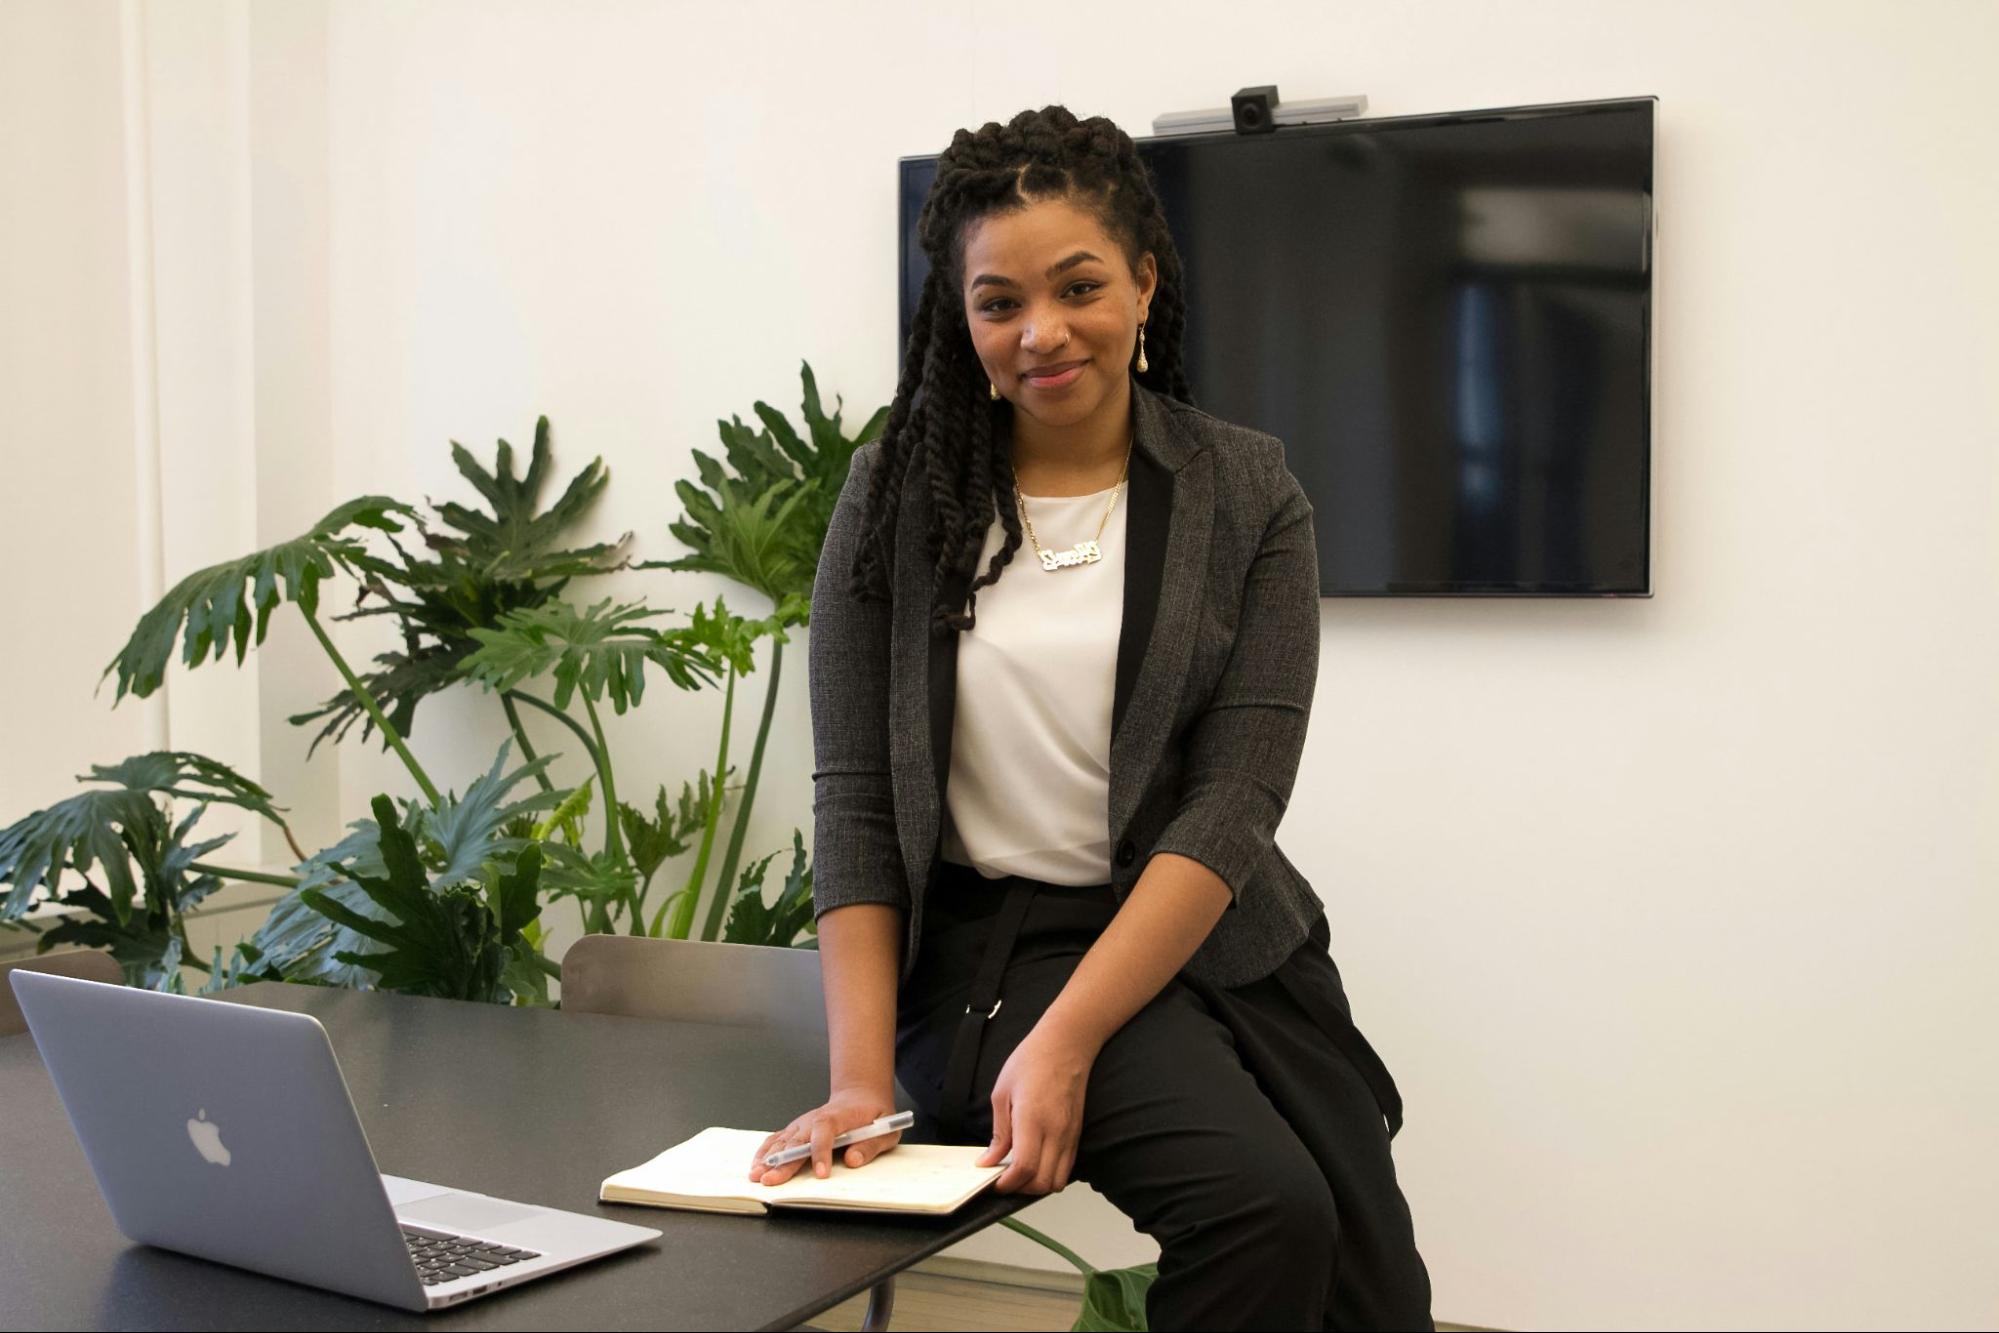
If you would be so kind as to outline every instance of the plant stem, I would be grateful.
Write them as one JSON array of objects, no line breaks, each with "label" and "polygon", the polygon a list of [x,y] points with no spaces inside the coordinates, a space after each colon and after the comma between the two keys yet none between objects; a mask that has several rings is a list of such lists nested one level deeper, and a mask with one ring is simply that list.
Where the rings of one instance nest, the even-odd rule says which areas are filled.
[{"label": "plant stem", "polygon": [[188,866],[189,871],[216,875],[221,878],[293,888],[301,882],[297,877],[265,872],[238,869],[195,861]]},{"label": "plant stem", "polygon": [[595,745],[590,736],[574,719],[563,710],[541,699],[518,690],[509,690],[503,694],[504,699],[527,704],[538,709],[559,721],[573,732],[583,747],[593,766],[601,772],[602,762]]},{"label": "plant stem", "polygon": [[1040,1231],[1011,1217],[1001,1219],[1001,1225],[1008,1227],[1051,1250],[1069,1262],[1086,1277],[1098,1271],[1073,1251]]},{"label": "plant stem", "polygon": [[301,862],[307,859],[307,855],[303,851],[290,828],[283,819],[273,815],[266,815],[266,817],[280,829],[287,843],[297,860]]},{"label": "plant stem", "polygon": [[[514,702],[510,695],[503,692],[499,697],[511,730],[519,746],[523,759],[532,764],[538,757],[526,734]],[[543,770],[536,770],[533,776],[542,791],[549,792],[554,789],[551,781]]]},{"label": "plant stem", "polygon": [[670,908],[686,894],[687,890],[684,888],[668,895],[661,903],[648,928],[647,935],[656,938],[660,937],[663,923]]},{"label": "plant stem", "polygon": [[[704,822],[703,838],[686,888],[677,902],[668,933],[670,938],[689,939],[723,803],[736,676],[733,662],[727,670],[724,711],[709,812]],[[728,885],[718,887],[718,892],[727,897]]]},{"label": "plant stem", "polygon": [[767,739],[773,718],[781,672],[783,643],[774,640],[767,691],[745,785],[718,880],[723,889],[712,900],[702,939],[712,941],[718,938],[730,898],[756,792]]},{"label": "plant stem", "polygon": [[597,710],[588,694],[580,691],[590,724],[595,737],[601,788],[604,796],[606,831],[605,852],[612,859],[622,859],[624,852],[618,816],[618,801],[608,745]]},{"label": "plant stem", "polygon": [[[619,814],[619,805],[608,743],[595,705],[587,693],[582,693],[587,715],[596,739],[601,787],[604,794],[604,810],[606,829],[605,855],[607,860],[615,864],[629,861],[623,843]],[[634,887],[627,890],[625,901],[630,914],[629,933],[636,935],[643,933],[643,910]],[[614,929],[614,924],[607,917],[607,926]]]},{"label": "plant stem", "polygon": [[350,690],[401,759],[433,807],[441,803],[441,794],[408,749],[400,735],[382,712],[378,704],[362,684],[337,649],[315,615],[300,604],[301,614],[347,684]]}]

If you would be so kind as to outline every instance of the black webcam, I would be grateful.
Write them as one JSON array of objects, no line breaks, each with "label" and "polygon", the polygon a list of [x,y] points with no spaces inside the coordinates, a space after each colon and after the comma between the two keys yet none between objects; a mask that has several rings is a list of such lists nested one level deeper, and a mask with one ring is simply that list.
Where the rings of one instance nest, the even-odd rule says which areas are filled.
[{"label": "black webcam", "polygon": [[1279,99],[1277,86],[1273,85],[1263,85],[1242,88],[1231,97],[1231,104],[1235,131],[1240,134],[1257,134],[1274,132],[1277,127],[1275,115]]}]

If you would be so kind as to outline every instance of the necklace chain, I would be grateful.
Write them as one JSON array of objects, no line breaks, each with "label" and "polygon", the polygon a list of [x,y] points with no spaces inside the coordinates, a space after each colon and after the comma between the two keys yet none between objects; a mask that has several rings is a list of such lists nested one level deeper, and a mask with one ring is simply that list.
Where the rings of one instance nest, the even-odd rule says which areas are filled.
[{"label": "necklace chain", "polygon": [[1042,547],[1027,514],[1022,493],[1016,480],[1015,488],[1017,508],[1025,530],[1044,570],[1051,572],[1067,567],[1099,562],[1101,558],[1100,539],[1126,483],[1133,440],[1128,439],[1126,456],[1121,477],[1112,489],[1112,494],[1101,519],[1095,537],[1062,550],[1050,550]]}]

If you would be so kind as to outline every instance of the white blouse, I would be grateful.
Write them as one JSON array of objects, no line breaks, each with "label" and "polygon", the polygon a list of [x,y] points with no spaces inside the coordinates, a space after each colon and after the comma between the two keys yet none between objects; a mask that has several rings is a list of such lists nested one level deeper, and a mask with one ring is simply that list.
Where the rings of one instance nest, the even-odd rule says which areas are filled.
[{"label": "white blouse", "polygon": [[[955,710],[941,854],[944,860],[974,867],[988,878],[1016,875],[1068,886],[1103,884],[1111,879],[1108,809],[1109,756],[1116,662],[1123,610],[1127,494],[1121,494],[1100,538],[1101,561],[1044,570],[1027,535],[996,583],[978,589],[974,628],[959,635]],[[1095,536],[1113,487],[1087,496],[1022,498],[1042,547],[1057,552]],[[995,517],[976,568],[981,574],[1003,541],[1004,528]]]}]

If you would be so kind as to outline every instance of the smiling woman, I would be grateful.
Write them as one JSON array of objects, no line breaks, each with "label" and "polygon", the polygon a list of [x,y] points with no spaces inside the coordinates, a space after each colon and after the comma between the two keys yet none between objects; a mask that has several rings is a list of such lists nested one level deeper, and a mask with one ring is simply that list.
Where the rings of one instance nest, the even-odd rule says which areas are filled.
[{"label": "smiling woman", "polygon": [[[758,1153],[810,1145],[810,1158],[749,1173],[767,1184],[832,1169],[834,1136],[893,1110],[897,1080],[917,1105],[912,1138],[987,1143],[979,1165],[1007,1162],[995,1189],[1043,1194],[1084,1179],[1162,1246],[1144,1310],[1151,1328],[1429,1328],[1429,1283],[1389,1154],[1402,1103],[1385,1066],[1355,1027],[1328,946],[1324,907],[1273,840],[1294,780],[1316,679],[1320,618],[1311,508],[1274,438],[1202,414],[1186,401],[1180,260],[1132,141],[1108,121],[1050,107],[954,137],[917,224],[931,263],[883,436],[860,449],[831,521],[814,588],[810,677],[815,759],[815,888],[831,1059],[829,1099],[759,1145]],[[847,1146],[837,1160],[856,1169],[896,1144],[890,1135]]]},{"label": "smiling woman", "polygon": [[[966,228],[964,266],[975,273],[966,288],[968,330],[977,356],[989,379],[989,399],[1009,398],[1016,408],[1012,432],[1014,479],[1021,489],[1043,496],[1086,494],[1120,480],[1127,451],[1130,371],[1157,283],[1157,258],[1148,251],[1129,264],[1095,213],[1064,198],[1051,198],[976,221]],[[1037,257],[1066,253],[1065,257],[1041,269]]]},{"label": "smiling woman", "polygon": [[[1178,257],[1151,182],[1130,138],[1104,117],[1080,120],[1060,106],[955,134],[916,226],[931,266],[915,315],[896,398],[883,432],[882,463],[871,475],[852,590],[858,598],[886,601],[900,496],[913,479],[934,499],[925,548],[937,551],[940,596],[932,617],[939,629],[969,630],[976,622],[976,591],[995,582],[1023,543],[1014,489],[1050,496],[1084,494],[1117,483],[1130,441],[1130,390],[1134,383],[1192,402],[1179,348],[1185,321]],[[1006,538],[969,585],[962,613],[943,592],[953,575],[973,575],[995,513]]]}]

